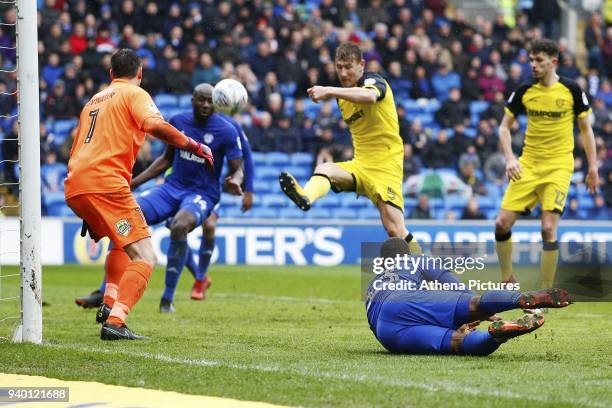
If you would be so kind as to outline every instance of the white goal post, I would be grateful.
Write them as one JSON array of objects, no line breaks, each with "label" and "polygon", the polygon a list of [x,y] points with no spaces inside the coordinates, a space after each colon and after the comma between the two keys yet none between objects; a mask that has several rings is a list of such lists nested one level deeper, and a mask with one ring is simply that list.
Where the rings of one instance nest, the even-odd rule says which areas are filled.
[{"label": "white goal post", "polygon": [[41,218],[39,108],[38,40],[37,35],[37,0],[17,0],[17,24],[16,28],[17,52],[19,145],[20,179],[19,183],[20,197],[20,263],[21,285],[21,321],[13,336],[13,341],[38,343],[42,343],[42,280],[40,255],[41,251]]}]

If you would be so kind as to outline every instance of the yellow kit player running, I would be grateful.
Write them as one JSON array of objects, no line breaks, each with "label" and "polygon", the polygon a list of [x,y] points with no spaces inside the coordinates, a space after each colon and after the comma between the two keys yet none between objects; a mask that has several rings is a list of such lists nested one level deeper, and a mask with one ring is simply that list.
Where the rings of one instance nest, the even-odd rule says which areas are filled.
[{"label": "yellow kit player running", "polygon": [[383,225],[389,237],[399,237],[407,240],[413,253],[421,253],[420,248],[406,228],[403,215],[404,203],[402,193],[403,159],[403,144],[400,136],[396,109],[392,92],[388,84],[379,74],[364,72],[365,63],[358,45],[351,43],[343,43],[337,48],[335,65],[342,87],[315,86],[307,90],[309,97],[315,102],[336,98],[344,120],[349,127],[353,139],[354,157],[351,161],[336,163],[324,163],[317,166],[313,175],[303,188],[297,182],[289,173],[281,172],[279,179],[283,192],[302,210],[307,211],[316,200],[326,195],[331,188],[334,192],[349,191],[366,196],[378,207]]},{"label": "yellow kit player running", "polygon": [[[588,172],[585,182],[590,192],[595,193],[598,183],[594,136],[589,121],[590,106],[587,97],[576,82],[556,75],[559,49],[555,42],[546,39],[533,42],[529,55],[533,79],[519,86],[509,97],[499,131],[500,144],[506,159],[506,174],[511,183],[505,193],[495,227],[496,246],[502,273],[502,281],[515,281],[512,271],[512,252],[511,229],[519,213],[529,213],[540,201],[542,210],[541,229],[543,245],[540,278],[542,288],[553,286],[558,256],[557,225],[564,208],[574,167],[573,151],[574,147],[574,121],[577,120],[588,163]],[[512,151],[510,130],[518,114],[526,114],[528,119],[522,156],[517,160]]]}]

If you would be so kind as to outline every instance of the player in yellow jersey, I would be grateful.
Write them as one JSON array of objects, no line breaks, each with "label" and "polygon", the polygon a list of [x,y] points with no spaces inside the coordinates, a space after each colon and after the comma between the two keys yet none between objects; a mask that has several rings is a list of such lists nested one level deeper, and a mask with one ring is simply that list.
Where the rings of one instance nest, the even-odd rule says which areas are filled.
[{"label": "player in yellow jersey", "polygon": [[389,237],[398,237],[406,239],[415,253],[420,253],[420,248],[406,228],[403,215],[404,205],[402,193],[403,161],[403,143],[399,133],[398,119],[392,92],[387,82],[379,74],[364,72],[365,63],[358,45],[351,43],[342,43],[336,50],[335,66],[342,87],[315,86],[307,90],[309,97],[315,102],[336,98],[343,118],[351,131],[355,156],[351,161],[336,163],[324,163],[317,166],[313,175],[303,188],[297,182],[289,173],[281,172],[279,179],[283,192],[302,210],[307,211],[316,200],[326,195],[331,189],[336,192],[347,191],[367,196],[378,208],[383,225]]},{"label": "player in yellow jersey", "polygon": [[[499,131],[500,144],[506,159],[506,174],[510,182],[503,199],[500,212],[496,220],[495,229],[496,245],[501,267],[502,281],[515,281],[512,271],[512,250],[511,229],[519,213],[528,213],[540,202],[542,211],[541,228],[543,246],[540,275],[541,287],[552,287],[558,258],[557,225],[563,212],[574,167],[573,151],[574,147],[574,121],[577,120],[588,163],[588,172],[584,182],[591,193],[596,193],[598,182],[594,136],[589,120],[590,107],[587,97],[576,82],[556,75],[559,49],[555,42],[546,39],[535,41],[532,45],[529,55],[533,79],[519,86],[509,97]],[[510,130],[518,114],[526,114],[528,119],[522,156],[517,160],[512,151]]]}]

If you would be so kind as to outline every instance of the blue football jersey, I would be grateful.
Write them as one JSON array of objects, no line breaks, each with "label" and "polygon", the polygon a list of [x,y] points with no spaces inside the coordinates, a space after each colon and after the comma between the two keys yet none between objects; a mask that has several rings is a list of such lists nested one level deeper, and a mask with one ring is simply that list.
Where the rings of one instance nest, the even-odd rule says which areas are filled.
[{"label": "blue football jersey", "polygon": [[178,188],[194,191],[207,196],[215,201],[219,200],[221,192],[221,178],[224,159],[230,160],[242,158],[243,153],[241,149],[240,136],[234,127],[219,114],[212,114],[207,120],[205,124],[196,123],[192,112],[185,112],[172,117],[169,123],[185,134],[198,142],[206,144],[212,151],[215,163],[213,173],[209,172],[205,167],[204,160],[187,151],[176,148],[172,168],[172,172],[166,179],[166,183]]},{"label": "blue football jersey", "polygon": [[253,186],[254,182],[254,165],[253,163],[250,145],[247,137],[240,124],[232,117],[227,115],[223,115],[224,119],[231,123],[239,134],[240,138],[241,147],[243,155],[244,181],[244,191],[253,192],[254,190]]}]

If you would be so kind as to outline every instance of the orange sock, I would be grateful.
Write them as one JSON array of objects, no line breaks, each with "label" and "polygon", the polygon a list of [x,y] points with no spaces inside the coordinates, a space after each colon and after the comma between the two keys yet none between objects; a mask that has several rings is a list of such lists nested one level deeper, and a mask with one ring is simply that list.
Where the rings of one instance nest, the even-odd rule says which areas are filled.
[{"label": "orange sock", "polygon": [[129,312],[139,300],[144,292],[153,269],[147,263],[140,261],[136,261],[129,264],[124,273],[119,284],[118,296],[109,316],[108,323],[119,326],[123,325]]},{"label": "orange sock", "polygon": [[124,249],[112,247],[110,250],[105,263],[106,280],[107,282],[103,302],[112,308],[117,297],[119,283],[124,272],[127,268],[131,261]]}]

